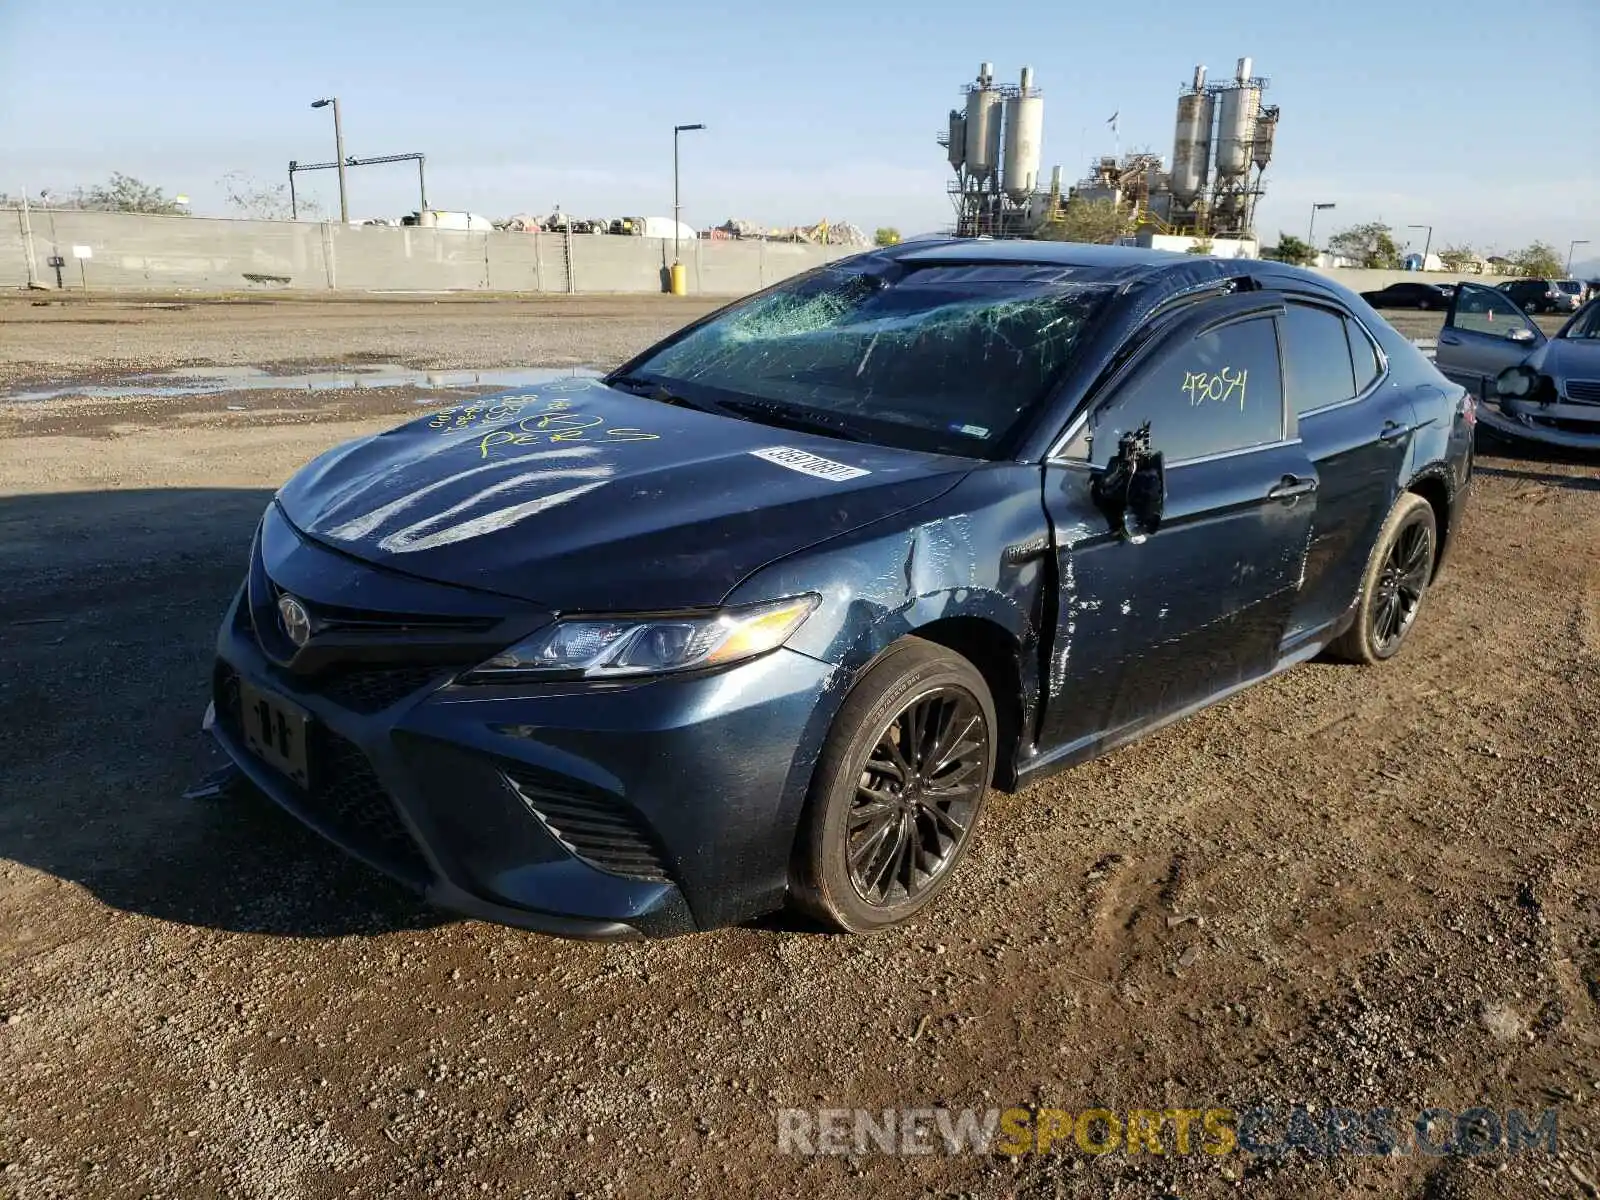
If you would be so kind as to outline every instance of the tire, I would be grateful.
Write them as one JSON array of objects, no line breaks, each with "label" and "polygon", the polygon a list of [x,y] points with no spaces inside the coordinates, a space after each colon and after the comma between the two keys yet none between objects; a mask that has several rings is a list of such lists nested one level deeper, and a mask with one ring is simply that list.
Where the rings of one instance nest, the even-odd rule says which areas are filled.
[{"label": "tire", "polygon": [[1327,648],[1332,656],[1355,663],[1370,664],[1390,659],[1401,649],[1424,602],[1438,555],[1437,522],[1430,502],[1415,493],[1406,493],[1395,503],[1377,538],[1364,575],[1353,625]]},{"label": "tire", "polygon": [[[815,771],[791,866],[791,896],[795,905],[836,930],[865,934],[897,925],[925,907],[946,889],[970,843],[993,777],[997,726],[993,698],[981,674],[968,660],[945,648],[912,636],[890,646],[855,685],[834,720]],[[919,723],[926,734],[907,752],[906,740]],[[925,770],[935,753],[946,762]]]}]

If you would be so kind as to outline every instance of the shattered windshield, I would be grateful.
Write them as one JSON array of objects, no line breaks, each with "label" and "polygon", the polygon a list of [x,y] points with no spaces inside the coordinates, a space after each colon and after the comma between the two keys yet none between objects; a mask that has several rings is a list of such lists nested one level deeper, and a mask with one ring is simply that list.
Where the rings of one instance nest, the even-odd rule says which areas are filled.
[{"label": "shattered windshield", "polygon": [[1084,330],[1111,291],[1103,284],[1076,283],[1067,266],[943,266],[878,273],[863,269],[823,271],[765,294],[700,327],[629,370],[630,377],[758,419],[812,417],[822,433],[832,430],[884,444],[982,457],[991,454],[1047,394],[1072,359]]}]

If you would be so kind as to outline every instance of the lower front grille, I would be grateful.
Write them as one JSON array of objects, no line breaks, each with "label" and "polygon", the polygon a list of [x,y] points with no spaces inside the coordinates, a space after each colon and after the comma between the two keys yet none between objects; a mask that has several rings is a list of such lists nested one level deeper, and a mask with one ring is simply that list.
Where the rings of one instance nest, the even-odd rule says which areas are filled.
[{"label": "lower front grille", "polygon": [[[305,790],[285,780],[293,806],[309,821],[322,826],[333,840],[388,872],[420,888],[428,882],[432,872],[364,753],[353,743],[321,725],[315,725],[310,746],[311,789]],[[244,742],[238,671],[220,658],[213,669],[213,697],[217,723],[242,750]]]},{"label": "lower front grille", "polygon": [[572,854],[595,867],[613,874],[669,883],[667,869],[648,830],[633,812],[611,798],[581,792],[566,781],[554,779],[524,765],[507,763],[501,768],[511,786],[557,840]]},{"label": "lower front grille", "polygon": [[1568,380],[1566,387],[1568,398],[1574,402],[1600,404],[1600,380]]},{"label": "lower front grille", "polygon": [[364,753],[353,743],[325,728],[318,728],[311,765],[312,786],[304,804],[309,816],[326,824],[335,839],[383,869],[422,886],[431,874],[428,866]]},{"label": "lower front grille", "polygon": [[216,720],[228,734],[237,740],[242,739],[242,712],[239,688],[239,677],[237,671],[224,660],[218,659],[215,664],[213,675],[213,701]]}]

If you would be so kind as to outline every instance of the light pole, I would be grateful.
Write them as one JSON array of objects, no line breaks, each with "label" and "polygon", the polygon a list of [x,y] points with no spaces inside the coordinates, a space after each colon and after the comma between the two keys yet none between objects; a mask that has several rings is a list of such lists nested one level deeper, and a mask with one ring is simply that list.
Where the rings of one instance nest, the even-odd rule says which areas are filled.
[{"label": "light pole", "polygon": [[1320,203],[1313,203],[1312,207],[1310,223],[1308,230],[1308,242],[1315,253],[1316,249],[1314,237],[1314,230],[1317,213],[1323,210],[1331,210],[1337,206],[1331,202],[1322,202]]},{"label": "light pole", "polygon": [[329,97],[312,102],[311,107],[315,109],[331,105],[333,110],[341,220],[342,223],[348,224],[349,218],[347,199],[345,159],[340,110],[338,97]]},{"label": "light pole", "polygon": [[[674,125],[673,171],[674,175],[674,275],[678,274],[680,250],[680,224],[679,161],[679,136],[682,132],[703,130],[707,127],[701,123]],[[677,284],[678,280],[674,278],[673,283]]]},{"label": "light pole", "polygon": [[1431,245],[1432,225],[1412,224],[1407,228],[1425,228],[1427,232],[1420,270],[1424,271],[1428,271],[1428,255]]},{"label": "light pole", "polygon": [[1582,244],[1590,244],[1590,239],[1575,239],[1569,243],[1569,250],[1566,262],[1565,273],[1571,275],[1573,253],[1576,246]]}]

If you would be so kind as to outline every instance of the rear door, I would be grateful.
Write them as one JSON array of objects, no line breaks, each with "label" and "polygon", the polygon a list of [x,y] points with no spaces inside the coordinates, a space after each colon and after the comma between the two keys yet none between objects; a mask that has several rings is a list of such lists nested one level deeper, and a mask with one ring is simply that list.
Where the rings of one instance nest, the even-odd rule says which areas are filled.
[{"label": "rear door", "polygon": [[1494,379],[1501,371],[1520,362],[1547,339],[1539,328],[1508,293],[1478,284],[1462,283],[1457,290],[1437,342],[1436,365],[1445,376],[1465,387],[1475,396],[1486,396],[1492,389]]},{"label": "rear door", "polygon": [[[1040,746],[1072,753],[1128,733],[1272,670],[1293,604],[1317,498],[1317,474],[1295,435],[1293,416],[1285,410],[1275,320],[1282,302],[1258,294],[1206,302],[1178,324],[1112,388],[1075,439],[1045,467],[1045,500],[1055,533],[1061,587]],[[1090,498],[1090,479],[1115,453],[1120,435],[1149,422],[1151,448],[1164,454],[1167,500],[1160,528],[1137,542],[1115,533]]]},{"label": "rear door", "polygon": [[1308,301],[1290,301],[1281,324],[1286,394],[1290,409],[1296,414],[1302,445],[1315,467],[1320,482],[1301,585],[1282,648],[1287,653],[1312,640],[1346,612],[1354,600],[1370,549],[1397,493],[1418,420],[1407,392],[1383,385],[1388,367],[1377,345],[1360,323],[1338,306]]}]

